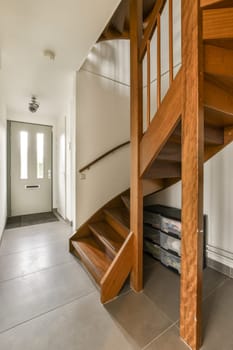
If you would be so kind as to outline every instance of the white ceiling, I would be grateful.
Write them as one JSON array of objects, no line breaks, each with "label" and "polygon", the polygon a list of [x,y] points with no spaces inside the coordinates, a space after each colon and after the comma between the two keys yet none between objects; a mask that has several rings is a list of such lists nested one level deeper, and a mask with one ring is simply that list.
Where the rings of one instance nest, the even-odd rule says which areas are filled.
[{"label": "white ceiling", "polygon": [[[119,0],[5,0],[0,0],[0,37],[1,65],[6,101],[9,113],[28,113],[28,103],[32,94],[37,94],[40,104],[38,115],[59,116],[64,114],[67,109],[67,104],[71,99],[74,72],[80,68],[90,49],[96,41],[120,1]],[[43,56],[44,49],[53,49],[57,55],[54,62]]]}]

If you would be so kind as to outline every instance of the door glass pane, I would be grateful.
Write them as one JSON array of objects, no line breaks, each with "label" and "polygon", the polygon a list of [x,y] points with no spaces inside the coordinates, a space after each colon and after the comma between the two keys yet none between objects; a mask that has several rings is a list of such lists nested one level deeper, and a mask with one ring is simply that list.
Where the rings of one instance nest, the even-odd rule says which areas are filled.
[{"label": "door glass pane", "polygon": [[42,133],[37,133],[37,178],[39,179],[43,179],[44,177],[44,134]]},{"label": "door glass pane", "polygon": [[28,132],[25,131],[21,131],[20,134],[20,179],[28,179]]}]

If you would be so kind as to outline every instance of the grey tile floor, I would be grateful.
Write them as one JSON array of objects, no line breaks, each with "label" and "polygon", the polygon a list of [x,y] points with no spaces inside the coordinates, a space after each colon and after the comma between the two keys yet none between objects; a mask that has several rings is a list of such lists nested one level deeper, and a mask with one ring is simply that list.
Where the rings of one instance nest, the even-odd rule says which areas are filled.
[{"label": "grey tile floor", "polygon": [[[100,304],[98,291],[95,285],[79,263],[68,251],[68,238],[71,232],[69,226],[60,221],[56,222],[11,229],[5,231],[0,249],[0,350],[7,350],[130,350],[142,349],[153,350],[184,350],[189,348],[179,339],[179,277],[174,273],[147,256],[145,258],[145,269],[144,274],[145,284],[143,293],[136,294],[130,290],[129,285],[125,285],[118,298],[104,306]],[[227,278],[214,270],[206,269],[204,275],[203,312],[204,320],[204,339],[203,350],[233,350],[233,280]]]}]

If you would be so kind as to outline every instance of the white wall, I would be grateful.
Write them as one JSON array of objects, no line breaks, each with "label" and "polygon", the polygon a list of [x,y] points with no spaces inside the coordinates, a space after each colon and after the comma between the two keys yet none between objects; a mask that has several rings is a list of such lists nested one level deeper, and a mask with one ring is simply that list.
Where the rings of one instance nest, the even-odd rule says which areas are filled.
[{"label": "white wall", "polygon": [[4,99],[2,91],[3,91],[2,86],[2,82],[1,71],[0,73],[0,240],[2,235],[5,225],[7,213],[7,183],[6,179],[7,167],[6,141],[6,135],[7,131],[6,124],[6,111],[4,103]]},{"label": "white wall", "polygon": [[84,173],[86,178],[82,180],[78,170],[83,166],[110,149],[124,142],[129,140],[130,135],[129,124],[130,120],[129,92],[130,94],[129,81],[129,43],[126,41],[114,41],[95,45],[83,67],[77,75],[77,168],[77,226],[79,226],[88,219],[91,215],[108,201],[129,187],[129,147],[126,147],[110,155],[92,167]]}]

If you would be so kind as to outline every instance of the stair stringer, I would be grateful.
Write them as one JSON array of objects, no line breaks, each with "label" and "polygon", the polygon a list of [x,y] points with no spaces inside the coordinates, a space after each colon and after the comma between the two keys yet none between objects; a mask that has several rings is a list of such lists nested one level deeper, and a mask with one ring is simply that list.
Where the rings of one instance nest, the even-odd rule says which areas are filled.
[{"label": "stair stringer", "polygon": [[101,303],[105,303],[111,300],[117,296],[123,285],[126,279],[131,271],[133,263],[133,247],[134,237],[132,231],[126,239],[123,245],[107,271],[100,284],[101,288]]}]

